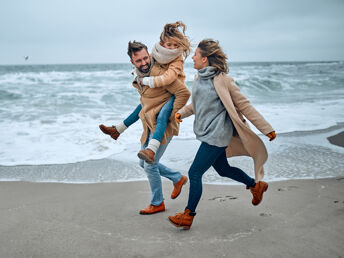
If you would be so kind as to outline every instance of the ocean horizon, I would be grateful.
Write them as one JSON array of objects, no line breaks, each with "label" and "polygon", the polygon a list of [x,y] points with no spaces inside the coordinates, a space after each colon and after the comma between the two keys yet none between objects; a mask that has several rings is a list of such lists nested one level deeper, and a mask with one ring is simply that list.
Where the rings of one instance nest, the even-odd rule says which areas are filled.
[{"label": "ocean horizon", "polygon": [[[6,63],[0,64],[0,66],[24,66],[29,65],[27,66],[33,65],[31,66],[40,65],[98,65],[119,64],[129,64],[130,66],[130,62],[128,58],[128,61],[124,61],[100,62],[72,62],[68,63],[64,62],[58,63],[38,63],[40,62],[34,63],[30,63],[30,61],[27,61],[19,63]],[[258,63],[256,64],[263,63],[282,63],[280,64],[287,63],[323,63],[344,62],[344,60],[334,60],[328,59],[330,60],[286,60],[264,61],[229,61],[228,64],[232,64],[251,63],[253,64]],[[194,63],[190,60],[186,60],[185,64],[192,64]],[[190,58],[189,56],[188,59]]]}]

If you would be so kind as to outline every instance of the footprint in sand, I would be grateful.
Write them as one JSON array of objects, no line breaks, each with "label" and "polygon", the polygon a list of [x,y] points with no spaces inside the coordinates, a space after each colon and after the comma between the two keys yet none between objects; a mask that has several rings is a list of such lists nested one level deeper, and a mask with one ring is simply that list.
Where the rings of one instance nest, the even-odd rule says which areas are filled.
[{"label": "footprint in sand", "polygon": [[288,186],[286,187],[279,188],[276,190],[281,191],[290,191],[294,189],[298,189],[300,187],[294,186]]},{"label": "footprint in sand", "polygon": [[237,197],[228,195],[224,197],[220,196],[217,196],[209,199],[207,199],[212,201],[215,200],[222,202],[228,200],[234,200],[239,198]]},{"label": "footprint in sand", "polygon": [[268,213],[260,213],[259,215],[263,217],[269,217],[273,215],[269,213]]},{"label": "footprint in sand", "polygon": [[207,200],[215,200],[223,197],[214,197]]}]

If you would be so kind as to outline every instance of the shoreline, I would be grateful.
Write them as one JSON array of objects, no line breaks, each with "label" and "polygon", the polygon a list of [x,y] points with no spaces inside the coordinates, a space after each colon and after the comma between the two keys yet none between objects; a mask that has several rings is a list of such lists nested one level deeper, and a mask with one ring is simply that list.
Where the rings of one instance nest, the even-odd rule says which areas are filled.
[{"label": "shoreline", "polygon": [[[269,158],[265,165],[265,180],[269,182],[282,181],[293,179],[310,179],[329,178],[343,176],[344,166],[344,148],[339,146],[340,141],[344,141],[343,125],[339,124],[337,127],[309,133],[300,132],[293,135],[280,135],[273,143],[262,137],[268,150]],[[147,177],[142,169],[138,164],[137,153],[139,145],[128,145],[123,152],[104,159],[91,160],[73,163],[61,164],[0,166],[0,181],[4,182],[11,181],[44,182],[60,182],[70,184],[106,183],[119,182],[146,181]],[[161,160],[163,164],[186,175],[200,143],[196,140],[185,141],[176,137],[170,144]],[[231,166],[239,167],[253,178],[253,163],[250,157],[235,157],[228,159]],[[232,180],[222,178],[211,168],[203,177],[203,183],[223,185],[235,185]],[[290,169],[290,164],[294,165]]]},{"label": "shoreline", "polygon": [[170,182],[163,182],[166,212],[145,216],[139,215],[138,211],[148,205],[151,195],[148,182],[81,184],[13,182],[0,182],[0,256],[7,257],[166,257],[226,257],[230,256],[241,257],[297,257],[301,255],[305,257],[340,257],[344,252],[343,241],[344,219],[344,177],[324,179],[294,180],[271,182],[262,202],[259,206],[251,206],[251,194],[243,186],[231,185],[204,185],[202,198],[199,204],[193,225],[189,231],[180,230],[169,223],[166,217],[184,209],[187,199],[189,182],[176,200],[171,200],[169,196],[173,188]]},{"label": "shoreline", "polygon": [[[148,182],[148,178],[145,178],[141,179],[131,179],[126,181],[126,180],[111,181],[91,182],[92,181],[87,182],[87,181],[82,182],[74,181],[52,181],[54,180],[48,181],[50,180],[42,181],[31,181],[16,179],[0,179],[0,183],[9,183],[20,182],[24,183],[45,184],[55,184],[78,185],[83,185],[106,184],[129,183],[133,183]],[[297,178],[297,177],[290,179],[292,178],[281,178],[269,180],[265,180],[263,177],[263,181],[270,183],[290,181],[297,180],[297,181],[310,180],[315,180],[334,179],[341,178],[341,176],[330,176],[326,177],[314,177],[316,178],[311,177]],[[203,182],[203,185],[226,186],[238,186],[242,184],[240,183],[232,180],[231,182]],[[162,182],[169,182],[169,180],[164,178],[162,178]]]}]

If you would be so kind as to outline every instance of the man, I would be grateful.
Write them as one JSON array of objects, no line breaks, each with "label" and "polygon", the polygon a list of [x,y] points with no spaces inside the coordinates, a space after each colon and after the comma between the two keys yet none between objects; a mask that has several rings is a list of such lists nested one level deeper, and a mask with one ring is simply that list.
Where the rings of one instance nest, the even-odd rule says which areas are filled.
[{"label": "man", "polygon": [[[135,67],[135,71],[138,76],[133,80],[133,85],[138,91],[140,95],[141,109],[139,115],[143,125],[144,130],[141,139],[142,149],[145,149],[156,127],[156,119],[161,109],[170,99],[174,94],[175,98],[171,115],[172,119],[169,120],[160,146],[156,152],[153,164],[149,164],[141,159],[140,164],[144,169],[147,174],[152,193],[151,203],[147,208],[140,210],[140,214],[145,215],[165,211],[165,208],[162,190],[161,176],[168,178],[174,183],[174,188],[170,198],[174,199],[177,198],[181,191],[182,187],[187,181],[187,177],[178,172],[172,170],[159,162],[169,143],[174,135],[178,135],[179,130],[179,126],[174,118],[174,114],[185,105],[190,95],[190,93],[182,81],[177,80],[168,86],[156,88],[151,88],[140,83],[138,78],[149,76],[158,76],[163,74],[168,68],[155,63],[148,53],[147,46],[142,43],[134,41],[128,43],[128,54],[132,63]],[[100,129],[105,133],[109,135],[116,140],[123,130],[118,130],[118,126],[107,127],[100,124]],[[125,123],[121,123],[120,127],[126,127]]]}]

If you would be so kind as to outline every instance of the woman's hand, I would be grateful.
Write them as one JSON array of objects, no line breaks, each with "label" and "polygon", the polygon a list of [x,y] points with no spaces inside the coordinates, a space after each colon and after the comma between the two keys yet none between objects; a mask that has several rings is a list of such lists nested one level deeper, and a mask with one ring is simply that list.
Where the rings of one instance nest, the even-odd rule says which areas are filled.
[{"label": "woman's hand", "polygon": [[276,138],[276,134],[275,131],[271,131],[273,132],[267,133],[269,134],[265,135],[271,139],[268,141],[272,141]]},{"label": "woman's hand", "polygon": [[181,114],[180,113],[176,113],[175,115],[175,119],[177,123],[183,122],[181,121],[183,120],[179,118],[181,118]]}]

